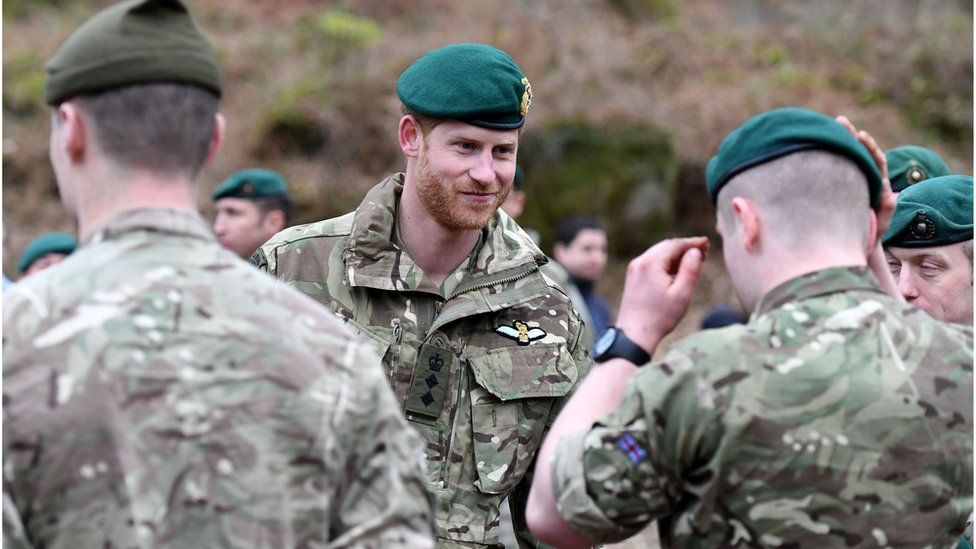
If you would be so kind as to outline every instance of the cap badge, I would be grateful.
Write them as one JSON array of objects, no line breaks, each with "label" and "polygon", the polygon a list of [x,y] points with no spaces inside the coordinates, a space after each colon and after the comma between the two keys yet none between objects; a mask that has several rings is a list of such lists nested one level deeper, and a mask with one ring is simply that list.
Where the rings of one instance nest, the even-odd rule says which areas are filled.
[{"label": "cap badge", "polygon": [[254,188],[252,184],[248,182],[243,185],[241,189],[242,193],[246,195],[250,195],[254,193]]},{"label": "cap badge", "polygon": [[515,319],[511,326],[499,326],[495,331],[500,334],[516,341],[521,346],[525,346],[531,344],[529,343],[543,338],[548,334],[537,326],[531,326],[524,322]]},{"label": "cap badge", "polygon": [[524,91],[522,96],[520,108],[520,116],[524,118],[526,115],[531,105],[532,99],[532,91],[531,86],[527,78],[524,77],[520,80],[524,87]]},{"label": "cap badge", "polygon": [[935,223],[930,219],[924,211],[919,210],[910,224],[909,229],[912,235],[918,239],[923,240],[929,240],[935,237],[936,231]]},{"label": "cap badge", "polygon": [[919,165],[913,160],[907,174],[907,178],[910,184],[914,184],[922,181],[927,178],[925,173]]}]

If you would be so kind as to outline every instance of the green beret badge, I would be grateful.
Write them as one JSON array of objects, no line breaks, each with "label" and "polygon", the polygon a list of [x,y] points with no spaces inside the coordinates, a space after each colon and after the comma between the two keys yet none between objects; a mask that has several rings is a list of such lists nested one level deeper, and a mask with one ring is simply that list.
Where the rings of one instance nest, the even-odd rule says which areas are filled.
[{"label": "green beret badge", "polygon": [[911,184],[917,183],[927,178],[926,174],[914,159],[911,163],[911,167],[907,173],[907,177]]},{"label": "green beret badge", "polygon": [[924,210],[918,210],[909,228],[913,236],[920,240],[929,240],[935,237],[936,231],[936,225],[926,214]]},{"label": "green beret badge", "polygon": [[532,99],[532,89],[527,77],[522,77],[521,82],[525,89],[522,96],[520,108],[520,113],[521,117],[525,117],[531,105]]}]

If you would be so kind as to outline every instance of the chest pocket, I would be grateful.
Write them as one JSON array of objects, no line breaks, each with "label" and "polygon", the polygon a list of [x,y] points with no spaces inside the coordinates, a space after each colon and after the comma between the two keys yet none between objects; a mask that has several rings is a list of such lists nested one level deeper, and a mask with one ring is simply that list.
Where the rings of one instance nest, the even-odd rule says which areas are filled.
[{"label": "chest pocket", "polygon": [[385,339],[373,333],[364,327],[352,320],[348,320],[346,324],[351,330],[355,334],[368,343],[383,363],[385,368],[389,370],[391,366],[387,353],[393,342]]},{"label": "chest pocket", "polygon": [[520,482],[540,445],[554,402],[570,392],[579,375],[576,365],[563,344],[536,344],[531,346],[496,348],[466,357],[475,381],[471,387],[471,414],[474,455],[477,474],[476,486],[483,493],[500,494],[508,492]]}]

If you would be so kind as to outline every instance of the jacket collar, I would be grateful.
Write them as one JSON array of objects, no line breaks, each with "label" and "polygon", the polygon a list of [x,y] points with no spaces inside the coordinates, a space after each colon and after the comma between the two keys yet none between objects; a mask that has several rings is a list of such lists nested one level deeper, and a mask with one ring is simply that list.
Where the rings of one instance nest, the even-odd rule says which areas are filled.
[{"label": "jacket collar", "polygon": [[188,210],[172,208],[139,208],[125,211],[115,215],[99,226],[82,243],[82,247],[115,238],[127,233],[137,231],[151,231],[195,238],[216,243],[217,239],[213,232],[211,227],[198,212]]},{"label": "jacket collar", "polygon": [[[408,291],[417,289],[423,273],[406,251],[393,241],[393,232],[396,222],[397,204],[402,193],[405,177],[402,172],[387,178],[368,192],[354,215],[351,232],[343,255],[347,279],[351,286],[362,286],[391,291]],[[523,271],[530,272],[546,261],[544,255],[511,218],[499,209],[484,229],[463,278],[453,295],[457,295],[519,274]]]},{"label": "jacket collar", "polygon": [[761,298],[752,316],[751,321],[761,315],[781,307],[788,302],[800,301],[824,295],[854,290],[860,290],[880,293],[884,293],[868,267],[864,266],[850,266],[846,267],[833,267],[805,274],[780,284]]}]

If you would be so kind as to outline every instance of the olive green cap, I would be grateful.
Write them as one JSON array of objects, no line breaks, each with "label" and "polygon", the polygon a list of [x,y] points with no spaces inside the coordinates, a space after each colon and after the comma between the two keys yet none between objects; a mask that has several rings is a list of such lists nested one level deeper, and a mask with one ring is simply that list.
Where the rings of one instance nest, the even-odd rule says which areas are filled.
[{"label": "olive green cap", "polygon": [[77,240],[74,236],[61,232],[50,232],[37,237],[29,243],[23,251],[18,262],[18,271],[22,273],[28,269],[34,262],[49,253],[58,253],[68,255],[74,252],[77,246]]},{"label": "olive green cap", "polygon": [[87,94],[130,85],[154,83],[182,83],[200,86],[220,96],[222,92],[222,78],[213,48],[194,23],[186,7],[179,0],[129,0],[112,6],[98,13],[75,30],[46,65],[48,76],[45,86],[45,101],[53,107],[78,94]]},{"label": "olive green cap", "polygon": [[894,148],[886,152],[889,178],[893,192],[901,192],[911,185],[927,179],[949,175],[951,173],[946,163],[934,152],[924,147],[913,145],[906,145]]},{"label": "olive green cap", "polygon": [[899,194],[890,224],[882,239],[884,246],[912,248],[941,246],[973,239],[973,177],[961,175],[949,175],[926,180],[910,186]]},{"label": "olive green cap", "polygon": [[709,195],[714,205],[721,188],[738,174],[752,168],[795,152],[817,149],[843,156],[854,162],[866,176],[871,206],[876,209],[879,201],[882,184],[881,175],[869,151],[842,125],[828,116],[801,108],[783,108],[757,115],[729,134],[721,144],[716,154],[709,162],[706,169],[706,184]]},{"label": "olive green cap", "polygon": [[214,190],[212,195],[214,200],[231,197],[252,199],[259,198],[266,198],[287,195],[287,187],[284,177],[279,173],[272,170],[260,168],[248,168],[236,172],[224,181]]},{"label": "olive green cap", "polygon": [[517,129],[523,125],[532,99],[531,85],[519,67],[507,53],[488,45],[467,43],[449,45],[429,52],[409,66],[398,79],[397,92],[402,103],[413,112],[430,118],[454,119],[489,129]]}]

